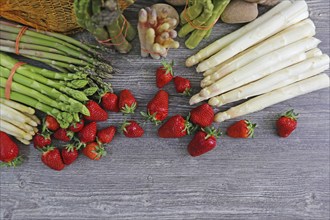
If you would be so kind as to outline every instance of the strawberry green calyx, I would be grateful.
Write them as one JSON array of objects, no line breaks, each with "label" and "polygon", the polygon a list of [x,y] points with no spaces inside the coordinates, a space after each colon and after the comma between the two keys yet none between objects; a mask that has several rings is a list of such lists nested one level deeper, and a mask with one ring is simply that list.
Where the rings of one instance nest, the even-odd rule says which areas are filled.
[{"label": "strawberry green calyx", "polygon": [[75,149],[80,150],[78,149],[77,149],[73,143],[71,143],[67,145],[66,144],[65,149],[69,152],[73,152]]},{"label": "strawberry green calyx", "polygon": [[0,162],[0,167],[16,167],[21,165],[22,164],[24,160],[22,156],[19,156],[17,157],[11,161],[9,162]]},{"label": "strawberry green calyx", "polygon": [[196,131],[197,129],[197,127],[192,124],[189,120],[190,118],[190,113],[186,118],[185,123],[185,127],[183,131],[186,131],[188,135],[189,135]]},{"label": "strawberry green calyx", "polygon": [[170,73],[173,77],[174,73],[173,72],[174,60],[173,60],[169,63],[165,60],[161,61],[161,62],[163,66],[163,70],[164,69],[166,70],[165,74],[169,74]]},{"label": "strawberry green calyx", "polygon": [[148,111],[147,113],[143,112],[140,112],[140,113],[144,118],[146,121],[150,121],[154,123],[156,126],[160,124],[162,121],[161,121],[156,118],[157,112],[156,112],[152,114],[151,114],[149,110]]},{"label": "strawberry green calyx", "polygon": [[51,145],[49,145],[45,147],[40,149],[41,151],[41,152],[45,153],[49,151],[51,151],[55,149],[55,147]]},{"label": "strawberry green calyx", "polygon": [[211,137],[218,138],[222,135],[222,133],[219,128],[217,129],[213,127],[208,127],[204,128],[201,128],[201,130],[207,134],[205,138],[205,140],[206,140]]},{"label": "strawberry green calyx", "polygon": [[190,88],[186,88],[184,92],[182,93],[186,96],[191,96],[192,93],[192,89]]},{"label": "strawberry green calyx", "polygon": [[125,105],[121,110],[122,113],[127,114],[133,114],[137,106],[137,103],[135,102],[130,106],[129,107],[126,103]]},{"label": "strawberry green calyx", "polygon": [[300,114],[294,112],[294,109],[292,109],[288,111],[281,115],[281,117],[286,117],[296,121],[298,119],[298,115]]},{"label": "strawberry green calyx", "polygon": [[95,150],[91,151],[97,154],[94,159],[103,157],[107,155],[107,153],[105,149],[102,145],[99,145],[95,147]]},{"label": "strawberry green calyx", "polygon": [[130,125],[132,123],[125,121],[124,121],[120,128],[120,132],[123,133],[123,132],[127,132],[126,127]]},{"label": "strawberry green calyx", "polygon": [[254,131],[257,126],[257,124],[255,124],[248,120],[245,120],[246,125],[248,130],[248,137],[252,137],[253,139],[254,135]]}]

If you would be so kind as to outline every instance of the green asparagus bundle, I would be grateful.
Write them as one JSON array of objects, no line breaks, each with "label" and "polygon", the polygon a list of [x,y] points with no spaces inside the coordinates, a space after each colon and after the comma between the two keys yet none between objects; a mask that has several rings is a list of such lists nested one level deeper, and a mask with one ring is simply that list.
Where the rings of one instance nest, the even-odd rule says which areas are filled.
[{"label": "green asparagus bundle", "polygon": [[190,34],[189,38],[185,42],[186,48],[193,49],[198,46],[200,42],[204,39],[209,37],[212,31],[213,26],[221,15],[225,8],[229,4],[230,0],[189,0],[189,5],[180,15],[182,27],[178,33],[178,36],[182,38]]},{"label": "green asparagus bundle", "polygon": [[68,72],[83,71],[106,78],[111,77],[111,74],[114,70],[109,64],[105,63],[100,60],[99,53],[92,48],[70,37],[61,34],[44,31],[35,31],[32,29],[27,29],[20,39],[17,45],[16,44],[16,39],[21,30],[22,26],[10,23],[4,21],[0,21],[0,51],[11,53],[16,53],[16,46],[18,47],[20,55],[45,63],[61,72]]},{"label": "green asparagus bundle", "polygon": [[78,24],[82,27],[87,30],[94,35],[99,42],[106,46],[114,46],[118,52],[123,53],[127,53],[131,50],[132,46],[129,42],[133,40],[136,34],[135,30],[122,14],[119,6],[117,0],[74,0],[74,8],[77,19]]},{"label": "green asparagus bundle", "polygon": [[[79,121],[79,114],[89,115],[89,111],[84,104],[84,103],[90,99],[87,97],[92,95],[98,90],[104,89],[104,87],[99,87],[95,82],[92,86],[89,81],[96,82],[98,78],[94,79],[90,78],[90,75],[81,72],[73,73],[60,73],[44,69],[30,65],[24,64],[18,68],[13,76],[13,80],[11,87],[10,99],[21,103],[39,110],[55,117],[63,128],[67,128],[72,121]],[[11,70],[18,61],[5,54],[0,52],[0,97],[4,99],[5,93],[6,83],[11,71]]]}]

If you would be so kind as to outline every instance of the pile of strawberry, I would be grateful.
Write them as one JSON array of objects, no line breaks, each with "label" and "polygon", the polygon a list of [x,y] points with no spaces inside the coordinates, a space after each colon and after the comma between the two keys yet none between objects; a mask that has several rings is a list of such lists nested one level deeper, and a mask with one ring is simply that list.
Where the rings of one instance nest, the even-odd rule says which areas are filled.
[{"label": "pile of strawberry", "polygon": [[[107,154],[105,145],[110,143],[113,139],[117,130],[116,126],[111,126],[97,130],[97,122],[108,120],[108,115],[106,111],[121,112],[126,115],[134,113],[138,104],[134,96],[130,90],[125,89],[120,92],[119,97],[115,93],[107,92],[100,94],[100,104],[90,99],[86,104],[91,116],[85,116],[81,118],[79,122],[73,124],[67,129],[60,128],[59,124],[54,117],[48,115],[44,118],[41,131],[35,135],[33,141],[34,147],[41,152],[41,159],[44,164],[55,170],[62,170],[65,166],[73,163],[79,157],[79,151],[92,160],[98,160]],[[145,119],[154,123],[157,125],[163,123],[158,129],[158,136],[162,138],[180,138],[195,133],[187,148],[189,154],[194,157],[199,156],[208,152],[215,148],[217,144],[217,139],[221,134],[220,130],[210,127],[214,120],[214,112],[211,106],[207,104],[201,104],[190,111],[187,117],[178,114],[171,117],[166,121],[164,120],[168,117],[169,107],[169,94],[162,88],[173,80],[177,92],[190,96],[191,89],[191,85],[188,79],[179,76],[173,77],[173,63],[168,63],[164,61],[162,66],[157,69],[156,74],[156,85],[160,89],[148,103],[146,112],[140,112]],[[19,150],[17,146],[6,133],[0,131],[0,161],[2,161],[2,165],[11,166],[17,166],[23,161],[19,154]],[[256,125],[247,120],[240,120],[227,128],[226,134],[231,137],[236,138],[248,138],[253,136]],[[297,115],[291,110],[280,117],[276,123],[278,135],[282,137],[288,137],[297,125]],[[121,125],[120,130],[126,137],[133,138],[137,138],[143,136],[144,130],[141,125],[135,120],[128,120]],[[52,138],[66,143],[65,147],[60,149],[52,144]]]}]

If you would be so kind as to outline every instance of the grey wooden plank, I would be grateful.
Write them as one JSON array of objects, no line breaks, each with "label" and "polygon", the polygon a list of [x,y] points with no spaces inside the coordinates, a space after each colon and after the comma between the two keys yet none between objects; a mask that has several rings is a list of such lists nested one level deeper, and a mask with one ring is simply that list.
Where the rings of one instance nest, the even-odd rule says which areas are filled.
[{"label": "grey wooden plank", "polygon": [[[45,167],[39,159],[39,153],[31,147],[19,146],[28,159],[21,168],[13,169],[1,169],[0,176],[0,219],[183,219],[330,219],[329,159],[329,88],[281,103],[246,117],[258,123],[259,127],[256,131],[256,138],[249,140],[235,140],[224,136],[220,138],[217,148],[210,153],[198,158],[192,158],[187,155],[186,147],[191,137],[172,140],[164,140],[156,138],[156,128],[149,124],[145,125],[146,134],[142,139],[131,140],[118,135],[108,147],[110,154],[98,162],[91,161],[82,156],[72,165],[61,172],[55,172]],[[128,87],[133,91],[139,102],[138,112],[144,110],[147,103],[157,91],[153,70],[159,65],[159,61],[139,58],[138,40],[136,38],[133,51],[127,55],[112,53],[107,55],[110,61],[122,71],[111,80],[116,92]],[[193,68],[184,68],[184,62],[187,57],[216,39],[238,28],[240,25],[217,24],[214,32],[210,38],[193,51],[186,50],[183,46],[179,49],[170,52],[170,57],[177,63],[176,74],[189,77],[192,81],[193,87],[197,90],[202,77],[196,73]],[[317,27],[317,37],[322,40],[320,47],[324,53],[330,53],[329,32],[329,1],[309,0],[310,14]],[[294,108],[300,113],[299,126],[293,135],[286,139],[279,139],[274,132],[275,115],[290,108]],[[192,107],[188,105],[188,98],[175,94],[173,85],[169,85],[165,89],[170,92],[170,114],[182,113],[186,114]],[[155,1],[140,1],[127,10],[127,17],[136,25],[136,12],[143,5],[148,5]],[[111,124],[119,125],[125,118],[117,114],[109,113],[109,122],[97,124],[100,128]],[[75,37],[90,42],[95,42],[88,33],[80,33]],[[223,131],[232,121],[219,124]],[[137,114],[132,117],[140,120],[141,116]]]}]

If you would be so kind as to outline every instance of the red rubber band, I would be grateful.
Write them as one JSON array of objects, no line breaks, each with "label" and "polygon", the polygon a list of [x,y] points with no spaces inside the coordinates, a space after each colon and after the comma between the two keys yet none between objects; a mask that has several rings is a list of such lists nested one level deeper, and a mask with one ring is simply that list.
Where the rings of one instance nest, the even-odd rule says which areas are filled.
[{"label": "red rubber band", "polygon": [[208,26],[198,26],[194,24],[192,20],[191,21],[187,14],[187,10],[186,9],[188,8],[189,0],[186,0],[186,4],[183,12],[184,17],[186,20],[190,25],[191,26],[195,29],[202,30],[209,30],[216,24],[220,17],[220,16],[216,19],[215,20],[213,23]]},{"label": "red rubber band", "polygon": [[[125,39],[127,35],[129,25],[128,22],[124,16],[122,16],[124,20],[122,27],[120,31],[117,36],[116,36],[113,38],[109,38],[105,40],[96,40],[100,43],[108,46],[118,46],[124,43]],[[122,37],[122,38],[121,42],[117,43],[108,43],[114,39],[120,38],[118,37]],[[125,28],[125,24],[126,24],[126,28]],[[124,27],[125,29],[125,31],[124,31]],[[124,32],[124,34],[122,33]]]},{"label": "red rubber band", "polygon": [[7,79],[5,87],[5,98],[9,100],[10,100],[11,87],[12,83],[13,77],[16,71],[20,66],[26,64],[23,62],[17,62],[13,67],[11,70],[9,77]]},{"label": "red rubber band", "polygon": [[15,52],[18,56],[19,54],[19,45],[21,37],[23,36],[25,32],[28,28],[29,27],[23,26],[20,30],[16,38],[15,47]]}]

